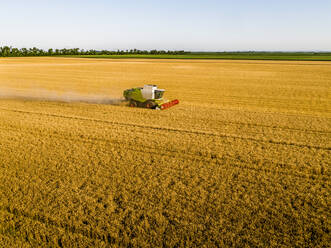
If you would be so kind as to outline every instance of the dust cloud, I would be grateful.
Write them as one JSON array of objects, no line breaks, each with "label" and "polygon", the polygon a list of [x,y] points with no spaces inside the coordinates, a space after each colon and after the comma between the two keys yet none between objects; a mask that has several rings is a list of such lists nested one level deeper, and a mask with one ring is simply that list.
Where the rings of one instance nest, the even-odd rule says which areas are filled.
[{"label": "dust cloud", "polygon": [[20,89],[12,88],[0,87],[0,99],[12,99],[33,100],[40,101],[75,102],[94,103],[101,104],[105,104],[118,105],[124,101],[124,100],[120,98],[116,98],[105,95],[97,94],[84,94],[76,92],[59,92],[43,89]]}]

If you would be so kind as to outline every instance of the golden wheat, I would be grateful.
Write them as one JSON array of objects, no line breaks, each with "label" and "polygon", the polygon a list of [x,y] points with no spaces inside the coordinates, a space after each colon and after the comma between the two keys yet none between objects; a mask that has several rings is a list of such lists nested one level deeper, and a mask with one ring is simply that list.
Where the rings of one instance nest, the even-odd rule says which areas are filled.
[{"label": "golden wheat", "polygon": [[[17,99],[0,94],[0,246],[117,247],[163,247],[286,246],[303,246],[326,247],[330,243],[329,226],[331,136],[330,95],[331,62],[215,61],[191,60],[120,60],[53,58],[11,58],[0,60],[0,90],[16,89],[22,91]],[[119,98],[124,89],[145,84],[154,83],[167,90],[167,99],[178,98],[182,103],[168,110],[161,111],[133,108],[121,105],[47,101],[46,97],[32,99],[21,97],[33,91],[35,97],[48,91],[61,95],[67,92],[84,95],[107,95],[111,98]]]}]

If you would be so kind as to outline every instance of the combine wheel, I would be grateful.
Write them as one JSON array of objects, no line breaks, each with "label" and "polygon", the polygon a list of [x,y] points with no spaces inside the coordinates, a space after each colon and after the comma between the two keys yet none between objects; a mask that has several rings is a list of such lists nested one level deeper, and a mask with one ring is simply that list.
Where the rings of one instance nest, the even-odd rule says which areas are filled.
[{"label": "combine wheel", "polygon": [[131,100],[129,104],[130,107],[137,107],[137,103],[135,101]]},{"label": "combine wheel", "polygon": [[149,109],[153,109],[157,106],[156,105],[153,101],[147,101],[144,103],[144,107]]}]

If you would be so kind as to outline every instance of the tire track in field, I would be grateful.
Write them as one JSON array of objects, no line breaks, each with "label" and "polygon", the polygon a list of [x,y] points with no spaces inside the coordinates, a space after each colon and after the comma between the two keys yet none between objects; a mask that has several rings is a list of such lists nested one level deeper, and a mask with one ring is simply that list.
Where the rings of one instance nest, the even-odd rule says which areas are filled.
[{"label": "tire track in field", "polygon": [[[4,130],[10,130],[16,132],[25,132],[29,134],[33,133],[42,136],[53,137],[64,140],[89,144],[95,145],[101,142],[107,144],[114,144],[119,147],[125,147],[124,151],[128,150],[145,154],[148,153],[153,156],[160,156],[171,157],[176,159],[181,158],[194,162],[198,161],[223,167],[237,167],[237,168],[249,170],[257,172],[274,173],[298,178],[306,180],[329,181],[329,174],[320,174],[313,172],[300,173],[284,168],[287,167],[295,167],[295,164],[281,163],[275,161],[263,159],[261,160],[244,161],[243,159],[227,155],[217,156],[219,155],[212,155],[208,157],[206,155],[202,154],[178,150],[172,150],[165,147],[144,146],[140,149],[129,144],[123,142],[101,138],[90,137],[86,138],[80,135],[74,136],[74,135],[44,134],[33,130],[23,131],[19,129],[11,128],[10,129],[0,128]],[[247,163],[260,164],[267,167],[255,167],[247,165]],[[270,169],[269,167],[274,167],[274,169]]]},{"label": "tire track in field", "polygon": [[[194,153],[190,153],[181,151],[165,149],[164,147],[151,147],[145,146],[141,149],[135,148],[128,144],[120,143],[120,142],[93,138],[85,139],[75,139],[63,137],[63,139],[83,142],[88,143],[95,144],[94,141],[98,142],[111,143],[115,143],[119,146],[124,146],[125,150],[129,150],[145,154],[146,153],[153,155],[171,157],[177,159],[179,157],[187,159],[193,162],[198,161],[223,167],[235,167],[249,170],[257,172],[275,173],[283,175],[296,177],[301,179],[328,181],[330,177],[311,172],[307,175],[302,173],[296,173],[284,168],[285,167],[291,167],[291,165],[287,163],[280,163],[264,159],[259,162],[266,166],[275,166],[276,168],[272,169],[260,167],[256,167],[248,166],[246,161],[226,155],[222,155],[221,157],[217,156],[214,158],[206,158],[205,155],[201,155]],[[255,161],[257,163],[260,161]]]},{"label": "tire track in field", "polygon": [[230,109],[225,109],[217,108],[217,110],[220,110],[226,112],[232,112],[239,113],[237,112],[244,113],[248,113],[259,114],[263,113],[265,115],[272,115],[270,116],[277,115],[291,117],[304,117],[316,119],[320,119],[322,118],[331,120],[331,117],[321,116],[312,115],[300,113],[301,114],[291,113],[277,112],[265,111],[261,112],[257,111],[249,110],[242,111],[244,110]]},{"label": "tire track in field", "polygon": [[29,111],[20,110],[16,109],[12,109],[0,108],[2,110],[26,114],[32,114],[42,116],[47,116],[51,117],[62,118],[71,120],[92,121],[90,122],[105,123],[114,125],[134,127],[138,128],[149,129],[172,132],[186,133],[200,135],[213,136],[225,138],[232,138],[236,139],[249,140],[259,142],[269,143],[273,144],[280,145],[294,146],[304,148],[324,150],[331,150],[331,147],[327,147],[291,142],[281,141],[269,139],[269,140],[250,137],[245,137],[237,135],[233,135],[222,133],[217,133],[195,130],[189,130],[176,128],[153,126],[148,126],[139,124],[127,123],[99,119],[89,118],[78,116],[71,116],[55,114],[46,113]]},{"label": "tire track in field", "polygon": [[249,126],[247,127],[263,127],[278,130],[276,129],[283,131],[287,130],[300,132],[309,133],[327,134],[331,134],[331,131],[318,130],[314,130],[295,128],[283,126],[269,125],[254,123],[248,123],[237,121],[224,121],[218,120],[215,122],[222,123],[228,125]]}]

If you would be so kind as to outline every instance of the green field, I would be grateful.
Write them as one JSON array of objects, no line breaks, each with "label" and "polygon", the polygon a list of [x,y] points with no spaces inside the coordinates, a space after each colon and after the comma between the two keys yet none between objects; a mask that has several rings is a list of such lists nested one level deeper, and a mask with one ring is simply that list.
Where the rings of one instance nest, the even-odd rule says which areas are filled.
[{"label": "green field", "polygon": [[301,53],[267,52],[263,52],[259,53],[255,52],[253,53],[189,53],[180,55],[162,54],[158,54],[154,55],[150,54],[134,54],[112,55],[73,55],[73,57],[88,58],[109,58],[113,59],[120,58],[118,59],[129,58],[167,59],[220,59],[243,60],[291,60],[314,61],[331,61],[331,53]]}]

